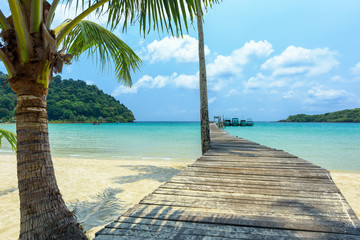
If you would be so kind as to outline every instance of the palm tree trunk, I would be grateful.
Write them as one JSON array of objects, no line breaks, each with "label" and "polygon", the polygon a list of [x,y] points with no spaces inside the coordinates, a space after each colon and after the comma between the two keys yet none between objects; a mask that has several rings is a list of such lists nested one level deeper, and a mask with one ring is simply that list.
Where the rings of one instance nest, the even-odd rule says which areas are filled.
[{"label": "palm tree trunk", "polygon": [[[17,96],[16,128],[18,141],[17,146],[17,168],[20,202],[21,222],[19,239],[86,239],[86,238],[75,218],[73,213],[68,210],[62,197],[57,185],[52,161],[50,151],[48,132],[48,125],[46,101],[47,90],[43,91],[42,85],[37,86],[36,81],[22,80],[17,79],[16,83],[13,81],[12,88],[16,88]],[[25,86],[18,86],[20,82]],[[33,89],[35,85],[39,89]]]},{"label": "palm tree trunk", "polygon": [[206,66],[205,59],[204,42],[204,38],[202,22],[202,14],[200,6],[198,9],[197,21],[198,29],[198,35],[199,41],[198,39],[199,49],[199,61],[200,95],[200,108],[201,130],[201,142],[202,154],[203,154],[210,149],[211,142],[210,141],[209,121],[208,106],[207,89]]}]

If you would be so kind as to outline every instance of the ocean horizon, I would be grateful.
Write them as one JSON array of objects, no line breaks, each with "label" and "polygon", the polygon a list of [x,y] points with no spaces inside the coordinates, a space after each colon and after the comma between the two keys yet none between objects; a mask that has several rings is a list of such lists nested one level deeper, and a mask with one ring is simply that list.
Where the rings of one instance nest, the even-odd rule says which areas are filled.
[{"label": "ocean horizon", "polygon": [[[99,159],[103,160],[110,159],[139,160],[143,161],[157,159],[167,161],[184,161],[195,160],[201,156],[200,143],[200,121],[137,121],[133,123],[103,123],[99,125],[93,125],[89,123],[49,123],[49,129],[51,150],[54,157]],[[286,151],[290,153],[327,169],[334,170],[360,171],[360,123],[303,123],[267,122],[257,121],[253,127],[225,127],[230,134],[256,142],[266,146]],[[13,154],[9,145],[3,139],[0,154]],[[1,128],[15,132],[15,124],[1,124]]]}]

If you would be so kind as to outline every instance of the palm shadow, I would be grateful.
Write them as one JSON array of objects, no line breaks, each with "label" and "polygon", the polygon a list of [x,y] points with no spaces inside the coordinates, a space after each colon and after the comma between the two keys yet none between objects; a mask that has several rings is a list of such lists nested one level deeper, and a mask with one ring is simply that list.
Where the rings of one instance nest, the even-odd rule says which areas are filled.
[{"label": "palm shadow", "polygon": [[182,171],[182,169],[178,169],[171,167],[161,167],[150,165],[140,165],[136,166],[130,165],[121,165],[118,167],[125,168],[126,168],[130,170],[141,172],[142,173],[133,174],[135,175],[124,176],[113,178],[114,182],[120,184],[133,183],[138,181],[145,180],[149,179],[158,181],[159,182],[165,182],[169,180],[173,177],[178,174]]},{"label": "palm shadow", "polygon": [[122,192],[123,190],[119,188],[107,188],[102,192],[96,195],[92,196],[90,201],[80,201],[76,202],[68,203],[68,207],[70,211],[75,211],[76,216],[79,222],[83,225],[84,229],[88,230],[93,228],[101,226],[117,218],[120,214],[126,210],[126,207],[124,203],[116,197],[117,194]]}]

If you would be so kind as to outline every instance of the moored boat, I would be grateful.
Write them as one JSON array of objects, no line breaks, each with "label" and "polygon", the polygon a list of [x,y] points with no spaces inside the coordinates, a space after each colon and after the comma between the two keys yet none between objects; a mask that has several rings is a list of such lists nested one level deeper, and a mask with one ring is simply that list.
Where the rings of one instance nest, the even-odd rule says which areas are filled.
[{"label": "moored boat", "polygon": [[253,126],[254,124],[254,122],[250,119],[249,118],[246,122],[246,126]]},{"label": "moored boat", "polygon": [[239,119],[237,118],[232,118],[232,124],[231,122],[232,126],[239,126]]},{"label": "moored boat", "polygon": [[246,126],[246,120],[241,120],[240,122],[240,126]]}]

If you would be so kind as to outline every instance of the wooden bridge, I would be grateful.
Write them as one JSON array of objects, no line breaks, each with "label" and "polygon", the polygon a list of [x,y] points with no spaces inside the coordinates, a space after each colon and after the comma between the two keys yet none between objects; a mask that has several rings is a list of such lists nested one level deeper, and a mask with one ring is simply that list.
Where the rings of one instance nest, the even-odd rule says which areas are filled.
[{"label": "wooden bridge", "polygon": [[127,211],[114,222],[108,225],[96,234],[96,240],[132,239],[168,239],[191,240],[205,239],[209,240],[222,239],[259,239],[263,240],[298,239],[340,239],[344,240],[355,239],[360,240],[360,222],[332,180],[329,171],[283,151],[274,149],[240,138],[234,137],[211,124],[211,133],[212,147],[208,152],[185,170],[161,186],[132,208]]}]

